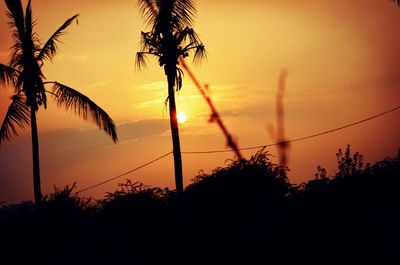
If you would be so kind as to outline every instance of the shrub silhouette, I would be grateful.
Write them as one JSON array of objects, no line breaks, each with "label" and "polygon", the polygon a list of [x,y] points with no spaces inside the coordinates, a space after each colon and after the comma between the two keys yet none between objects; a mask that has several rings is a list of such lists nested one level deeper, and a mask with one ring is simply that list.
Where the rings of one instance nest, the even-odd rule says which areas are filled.
[{"label": "shrub silhouette", "polygon": [[351,154],[350,145],[347,145],[347,147],[344,154],[343,155],[342,149],[339,149],[338,153],[336,154],[338,162],[338,168],[339,172],[335,176],[340,177],[353,176],[362,171],[364,165],[363,162],[363,155],[362,155],[357,152],[351,158]]},{"label": "shrub silhouette", "polygon": [[[319,167],[317,178],[298,186],[291,185],[281,167],[271,163],[267,152],[260,151],[248,160],[232,161],[224,168],[218,168],[208,174],[200,173],[186,189],[182,198],[178,199],[175,191],[150,187],[131,181],[119,185],[119,190],[108,194],[104,200],[90,201],[79,198],[73,191],[75,185],[58,188],[44,200],[43,208],[37,209],[31,207],[23,213],[8,219],[0,219],[2,260],[12,259],[10,264],[69,264],[79,262],[98,264],[111,263],[155,264],[170,263],[181,264],[240,263],[251,264],[262,263],[285,264],[293,262],[302,263],[358,263],[371,262],[385,264],[397,264],[400,260],[398,252],[398,239],[400,235],[400,195],[398,191],[400,182],[400,156],[386,159],[372,165],[352,167],[361,163],[348,151],[340,156],[337,174],[328,177],[326,171]],[[16,250],[26,255],[11,255]]]},{"label": "shrub silhouette", "polygon": [[357,152],[352,156],[348,145],[344,154],[340,150],[337,154],[338,162],[338,172],[332,177],[320,177],[297,187],[296,195],[289,201],[290,217],[304,230],[292,231],[293,246],[306,242],[312,245],[314,250],[314,258],[321,262],[328,256],[334,254],[334,261],[339,262],[366,262],[373,262],[386,263],[400,260],[396,248],[396,239],[400,234],[399,224],[400,220],[400,196],[398,192],[399,182],[399,158],[386,159],[371,166],[367,165],[363,168],[362,155]]},{"label": "shrub silhouette", "polygon": [[270,161],[268,152],[263,150],[258,152],[248,160],[244,159],[240,160],[232,160],[230,164],[224,168],[217,168],[209,174],[201,173],[193,179],[194,183],[188,186],[185,191],[185,199],[188,203],[203,206],[209,209],[222,207],[227,209],[232,208],[239,209],[243,209],[261,206],[270,206],[281,203],[290,192],[290,184],[285,172],[279,166],[274,164]]},{"label": "shrub silhouette", "polygon": [[47,196],[44,196],[43,201],[42,209],[39,210],[49,213],[53,215],[57,213],[65,217],[66,216],[77,215],[91,212],[95,210],[95,206],[91,199],[80,198],[73,190],[76,188],[76,183],[73,183],[72,187],[68,185],[61,189],[61,188],[54,186],[54,192]]},{"label": "shrub silhouette", "polygon": [[137,182],[133,182],[127,179],[126,183],[119,184],[119,190],[111,193],[107,193],[106,199],[98,201],[103,215],[114,218],[127,218],[131,221],[132,219],[149,221],[155,218],[159,218],[159,215],[165,211],[166,204],[164,198],[169,191],[158,188],[149,187]]}]

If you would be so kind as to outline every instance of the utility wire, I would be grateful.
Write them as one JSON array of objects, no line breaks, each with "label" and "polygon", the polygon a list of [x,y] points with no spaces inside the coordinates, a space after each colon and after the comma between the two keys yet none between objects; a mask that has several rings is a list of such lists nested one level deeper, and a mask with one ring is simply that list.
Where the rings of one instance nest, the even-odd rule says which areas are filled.
[{"label": "utility wire", "polygon": [[[321,136],[327,134],[335,132],[347,128],[352,127],[371,120],[395,111],[400,109],[400,105],[396,107],[383,112],[364,119],[357,121],[356,122],[339,127],[329,130],[325,131],[315,134],[295,139],[291,140],[285,141],[269,144],[243,148],[239,148],[240,151],[259,149],[285,144],[296,142]],[[224,153],[231,152],[231,150],[212,150],[210,151],[191,151],[181,152],[184,154],[205,154],[220,153]]]},{"label": "utility wire", "polygon": [[[327,134],[335,132],[347,128],[352,127],[371,120],[395,111],[400,109],[400,106],[393,108],[378,114],[369,117],[346,125],[329,130],[325,131],[315,134],[299,138],[287,141],[280,142],[264,145],[243,148],[239,148],[240,151],[259,149],[275,146],[282,144],[292,143],[321,136]],[[106,180],[78,191],[77,194],[84,192],[102,185],[124,176],[145,167],[158,161],[172,154],[172,151],[159,157],[144,164],[126,172]],[[209,151],[184,151],[180,153],[185,154],[204,154],[223,153],[227,153],[232,151],[230,150],[211,150]]]},{"label": "utility wire", "polygon": [[126,172],[111,178],[99,183],[83,189],[78,191],[77,194],[80,193],[84,192],[97,187],[124,176],[138,170],[156,162],[172,154],[172,152],[168,152],[170,153],[164,154],[164,155],[159,157],[144,164]]}]

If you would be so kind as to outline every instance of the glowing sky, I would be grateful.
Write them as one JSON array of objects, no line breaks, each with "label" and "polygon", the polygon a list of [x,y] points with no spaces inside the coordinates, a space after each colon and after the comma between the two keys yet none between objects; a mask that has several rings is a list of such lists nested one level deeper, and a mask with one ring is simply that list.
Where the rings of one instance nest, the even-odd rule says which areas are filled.
[{"label": "glowing sky", "polygon": [[[201,81],[210,84],[211,94],[228,128],[237,140],[240,148],[271,143],[267,128],[268,124],[275,124],[275,96],[279,73],[283,67],[289,71],[285,101],[286,131],[289,139],[293,139],[344,125],[400,105],[400,8],[385,0],[323,1],[314,0],[288,1],[275,0],[221,1],[204,0],[198,1],[198,14],[194,25],[208,51],[208,60],[192,68]],[[51,192],[53,185],[62,186],[77,181],[78,190],[124,172],[172,150],[164,102],[167,94],[165,76],[154,59],[144,71],[136,72],[134,68],[134,55],[138,51],[139,33],[147,28],[141,22],[135,0],[70,0],[66,1],[32,0],[33,14],[37,21],[36,30],[44,42],[67,18],[79,12],[79,25],[72,25],[62,40],[61,51],[52,63],[48,62],[44,69],[47,79],[62,82],[83,92],[109,113],[119,126],[120,143],[116,145],[92,124],[84,122],[51,104],[46,111],[41,110],[38,115],[41,154],[42,184],[44,193]],[[399,113],[395,112],[359,126],[292,145],[289,164],[291,181],[298,183],[313,177],[317,165],[325,166],[330,174],[334,172],[337,149],[348,144],[365,155],[365,160],[372,162],[397,154],[400,143]],[[182,151],[226,149],[225,140],[216,125],[208,123],[209,109],[187,77],[177,99],[178,111],[187,114],[187,121],[180,126]],[[33,197],[29,130],[25,130],[11,142],[0,147],[0,201],[16,202]],[[126,176],[149,185],[173,186],[172,158],[168,157],[148,167]],[[185,182],[187,185],[200,169],[209,170],[224,164],[233,154],[183,155]],[[11,41],[5,13],[5,4],[0,2],[0,63],[7,63]],[[2,121],[13,89],[0,88],[0,120]],[[117,180],[81,195],[100,197],[107,191],[115,191]],[[243,153],[248,158],[254,151]]]}]

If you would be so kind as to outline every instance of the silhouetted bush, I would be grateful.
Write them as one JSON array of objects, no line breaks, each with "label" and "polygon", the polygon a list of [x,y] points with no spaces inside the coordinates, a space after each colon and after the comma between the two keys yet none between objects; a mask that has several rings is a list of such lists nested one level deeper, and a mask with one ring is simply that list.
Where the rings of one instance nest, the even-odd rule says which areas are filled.
[{"label": "silhouetted bush", "polygon": [[101,213],[105,216],[113,218],[126,218],[138,220],[146,220],[156,218],[160,218],[160,215],[164,213],[166,206],[166,196],[170,193],[168,189],[164,190],[160,188],[149,187],[137,182],[133,183],[130,179],[125,182],[127,183],[119,184],[119,190],[107,194],[105,199],[99,201],[99,205],[101,209]]},{"label": "silhouetted bush", "polygon": [[[338,172],[330,178],[326,177],[316,179],[308,182],[303,189],[305,194],[317,193],[315,196],[319,197],[318,201],[320,202],[322,197],[329,196],[332,204],[339,205],[339,202],[348,205],[352,203],[364,204],[369,203],[376,203],[379,201],[386,204],[390,204],[396,201],[393,196],[397,196],[400,180],[399,163],[399,158],[388,158],[373,165],[367,164],[364,167],[363,160],[363,156],[357,152],[351,157],[350,146],[347,146],[344,156],[339,148],[337,155],[338,159]],[[387,196],[391,196],[390,200]]]},{"label": "silhouetted bush", "polygon": [[218,168],[214,170],[209,174],[202,172],[193,179],[194,183],[188,186],[185,191],[185,200],[189,203],[210,208],[221,207],[228,208],[243,209],[262,206],[265,207],[281,203],[290,192],[290,184],[284,170],[270,161],[269,154],[265,151],[260,151],[249,159],[233,160],[226,168]]},{"label": "silhouetted bush", "polygon": [[[263,150],[257,153],[249,159],[235,160],[231,161],[229,165],[224,168],[218,168],[207,174],[203,172],[194,178],[194,183],[186,187],[183,206],[184,218],[182,226],[189,234],[188,238],[184,237],[186,241],[190,241],[194,249],[202,249],[200,257],[196,257],[200,263],[230,263],[237,262],[242,258],[247,257],[242,262],[248,263],[252,259],[262,258],[255,254],[261,246],[267,250],[276,237],[274,233],[281,230],[276,228],[282,218],[281,210],[291,191],[291,186],[286,176],[284,169],[272,163],[267,152]],[[189,256],[196,256],[196,252],[183,246]],[[266,261],[264,257],[257,262]],[[251,251],[255,253],[250,255]]]},{"label": "silhouetted bush", "polygon": [[17,218],[21,218],[35,211],[35,206],[33,202],[31,201],[24,201],[18,204],[4,205],[0,208],[0,222],[3,221],[9,221]]},{"label": "silhouetted bush", "polygon": [[92,213],[96,210],[96,206],[90,197],[89,199],[79,197],[77,193],[74,193],[74,189],[76,188],[76,182],[71,186],[67,185],[62,189],[58,187],[54,186],[54,192],[49,195],[44,196],[42,203],[39,210],[43,213],[53,215],[58,215],[64,218],[71,218],[72,216],[87,213]]},{"label": "silhouetted bush", "polygon": [[[130,181],[120,185],[118,191],[107,193],[105,199],[96,201],[80,198],[74,191],[75,185],[55,189],[53,193],[46,196],[40,209],[36,210],[31,203],[18,206],[3,206],[0,212],[0,225],[4,254],[1,259],[12,258],[11,264],[69,264],[83,261],[89,264],[119,263],[155,264],[166,263],[199,264],[222,263],[277,263],[310,262],[325,264],[327,260],[338,264],[368,262],[387,264],[393,261],[400,261],[398,252],[400,232],[400,156],[386,159],[372,165],[363,163],[362,155],[357,152],[352,156],[349,145],[343,154],[339,149],[337,172],[329,177],[324,167],[318,166],[316,178],[300,185],[291,185],[285,174],[286,169],[272,163],[267,152],[260,151],[248,160],[235,160],[223,168],[218,168],[207,174],[203,172],[194,178],[194,182],[186,188],[183,197],[178,197],[174,191],[146,186]],[[10,253],[17,250],[26,254],[15,256]]]},{"label": "silhouetted bush", "polygon": [[340,149],[337,154],[338,162],[338,170],[336,174],[330,177],[323,176],[319,173],[317,178],[299,186],[295,195],[288,202],[290,210],[289,218],[298,226],[302,227],[302,230],[292,231],[291,239],[294,245],[306,242],[313,245],[317,258],[320,262],[329,255],[335,255],[335,262],[373,262],[386,263],[395,260],[400,261],[400,257],[395,246],[399,246],[395,239],[400,235],[400,195],[398,191],[400,182],[399,157],[392,159],[388,158],[373,165],[363,165],[362,155],[357,152],[352,156],[349,145],[343,155]]}]

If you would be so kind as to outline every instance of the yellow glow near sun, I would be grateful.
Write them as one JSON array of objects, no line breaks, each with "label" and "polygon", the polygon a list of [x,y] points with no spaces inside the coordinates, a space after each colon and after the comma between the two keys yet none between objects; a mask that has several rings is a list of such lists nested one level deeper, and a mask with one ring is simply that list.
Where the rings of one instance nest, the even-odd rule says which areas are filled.
[{"label": "yellow glow near sun", "polygon": [[181,124],[186,122],[187,118],[187,117],[185,113],[178,113],[177,115],[177,119],[178,123],[179,123]]}]

